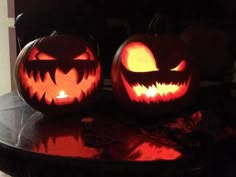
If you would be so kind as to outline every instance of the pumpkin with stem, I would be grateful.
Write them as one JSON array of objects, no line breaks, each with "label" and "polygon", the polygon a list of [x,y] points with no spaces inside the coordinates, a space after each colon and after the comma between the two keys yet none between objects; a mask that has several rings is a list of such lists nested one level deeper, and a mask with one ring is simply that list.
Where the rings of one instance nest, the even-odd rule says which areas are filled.
[{"label": "pumpkin with stem", "polygon": [[52,36],[48,36],[37,39],[27,44],[21,51],[18,56],[15,68],[15,78],[18,92],[23,99],[31,106],[35,109],[45,114],[60,114],[62,113],[79,111],[87,109],[97,100],[97,96],[102,84],[102,71],[98,55],[92,47],[84,40],[82,38],[68,35],[56,35]]},{"label": "pumpkin with stem", "polygon": [[119,103],[130,112],[141,113],[142,117],[149,116],[156,116],[166,114],[173,114],[188,107],[194,103],[196,95],[197,95],[198,81],[197,67],[194,60],[191,56],[185,43],[178,38],[177,36],[168,34],[157,36],[146,34],[138,34],[130,37],[123,43],[117,51],[114,57],[111,70],[111,76],[113,91]]}]

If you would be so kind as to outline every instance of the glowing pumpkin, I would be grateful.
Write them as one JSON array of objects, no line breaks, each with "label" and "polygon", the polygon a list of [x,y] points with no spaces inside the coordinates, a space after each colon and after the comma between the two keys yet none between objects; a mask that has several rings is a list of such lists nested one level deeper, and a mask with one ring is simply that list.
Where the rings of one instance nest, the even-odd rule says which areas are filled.
[{"label": "glowing pumpkin", "polygon": [[102,73],[99,59],[95,51],[85,41],[78,37],[63,35],[56,35],[54,36],[49,36],[37,39],[26,45],[18,55],[15,71],[17,89],[19,93],[26,102],[34,108],[46,114],[79,111],[89,108],[96,99],[102,82]]},{"label": "glowing pumpkin", "polygon": [[139,35],[135,35],[126,40],[120,47],[116,53],[112,63],[111,76],[113,91],[119,102],[129,111],[141,113],[145,115],[149,115],[172,114],[172,113],[183,109],[191,105],[194,101],[198,85],[198,80],[196,66],[188,51],[188,49],[184,42],[179,39],[178,37],[170,35],[156,36],[140,34]]}]

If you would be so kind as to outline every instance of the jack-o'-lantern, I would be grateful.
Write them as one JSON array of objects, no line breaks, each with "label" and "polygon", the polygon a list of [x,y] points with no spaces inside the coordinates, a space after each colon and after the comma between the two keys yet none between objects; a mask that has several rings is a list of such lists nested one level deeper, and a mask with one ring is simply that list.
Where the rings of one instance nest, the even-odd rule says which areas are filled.
[{"label": "jack-o'-lantern", "polygon": [[127,108],[128,111],[142,113],[138,115],[153,115],[155,116],[165,114],[172,114],[186,108],[194,103],[198,85],[197,69],[194,60],[191,56],[185,43],[176,36],[168,34],[159,36],[157,36],[146,34],[138,34],[133,36],[132,36],[123,43],[117,51],[113,60],[111,74],[112,85],[114,94],[123,107]]},{"label": "jack-o'-lantern", "polygon": [[98,55],[94,49],[84,40],[82,38],[68,35],[55,35],[53,36],[48,36],[34,40],[25,46],[18,55],[17,62],[15,68],[15,73],[17,89],[19,93],[26,102],[35,109],[47,114],[59,114],[67,112],[81,111],[87,109],[97,100],[97,96],[101,87],[102,79],[102,71]]}]

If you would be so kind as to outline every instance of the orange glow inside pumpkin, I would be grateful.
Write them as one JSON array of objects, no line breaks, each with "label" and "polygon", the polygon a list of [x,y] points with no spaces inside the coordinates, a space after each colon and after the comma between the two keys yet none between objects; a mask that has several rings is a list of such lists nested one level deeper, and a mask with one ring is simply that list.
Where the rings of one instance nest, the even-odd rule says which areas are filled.
[{"label": "orange glow inside pumpkin", "polygon": [[39,101],[44,97],[45,100],[48,105],[53,102],[57,105],[62,105],[69,104],[73,103],[76,99],[80,102],[83,98],[85,96],[91,92],[95,88],[96,88],[101,78],[100,77],[101,69],[100,65],[96,68],[94,74],[93,71],[85,74],[82,79],[78,84],[79,73],[73,68],[66,74],[62,71],[60,69],[56,69],[55,74],[55,84],[53,80],[52,80],[49,72],[46,72],[42,79],[41,77],[39,71],[35,78],[32,71],[28,76],[23,64],[21,63],[19,71],[22,86],[25,90],[29,89],[29,93],[30,97],[33,97],[35,93]]},{"label": "orange glow inside pumpkin", "polygon": [[173,71],[182,71],[186,68],[186,64],[185,60],[183,60],[174,68],[170,70]]},{"label": "orange glow inside pumpkin", "polygon": [[74,58],[74,60],[88,60],[89,59],[89,55],[86,53],[84,53]]},{"label": "orange glow inside pumpkin", "polygon": [[177,84],[171,83],[170,84],[160,83],[156,82],[156,83],[152,85],[147,87],[138,83],[132,86],[129,84],[122,74],[121,73],[122,80],[124,84],[124,86],[128,94],[129,98],[133,101],[138,102],[142,102],[144,101],[148,104],[153,103],[151,102],[157,103],[163,101],[161,102],[166,102],[179,98],[183,96],[187,93],[190,84],[191,78],[190,76],[188,80],[188,81],[181,84]]},{"label": "orange glow inside pumpkin", "polygon": [[[139,102],[145,102],[148,104],[154,102],[154,103],[163,102],[167,102],[179,98],[183,96],[187,93],[191,79],[191,75],[186,82],[180,83],[167,83],[169,84],[156,82],[151,85],[146,87],[142,84],[137,83],[131,86],[122,74],[121,75],[124,85],[129,97],[132,101]],[[150,50],[147,46],[140,42],[133,42],[125,46],[121,54],[121,60],[122,64],[127,70],[138,73],[143,72],[159,71],[160,70],[157,65],[155,58]],[[186,61],[182,60],[178,65],[169,71],[174,71],[179,72],[184,71],[186,67]]]},{"label": "orange glow inside pumpkin", "polygon": [[62,99],[69,97],[68,96],[64,91],[60,91],[57,97],[55,98]]},{"label": "orange glow inside pumpkin", "polygon": [[74,60],[91,60],[91,61],[95,60],[94,56],[91,51],[87,48],[86,50],[87,51],[75,57]]},{"label": "orange glow inside pumpkin", "polygon": [[36,56],[37,54],[38,53],[39,53],[38,49],[34,48],[33,48],[30,53],[29,58],[28,56],[29,60],[30,61],[37,60]]},{"label": "orange glow inside pumpkin", "polygon": [[56,58],[48,54],[42,52],[38,52],[40,51],[36,48],[33,48],[29,56],[29,61],[38,60],[56,60]]},{"label": "orange glow inside pumpkin", "polygon": [[90,147],[85,146],[82,141],[81,138],[76,139],[75,137],[71,136],[62,136],[60,137],[56,137],[53,141],[53,138],[49,138],[46,143],[46,144],[41,141],[39,144],[35,145],[33,145],[32,150],[32,151],[40,153],[44,153],[52,155],[67,156],[75,157],[90,158],[94,158],[99,157],[102,151],[102,149],[101,149]]},{"label": "orange glow inside pumpkin", "polygon": [[152,53],[149,48],[140,42],[135,42],[128,44],[123,50],[121,56],[123,66],[125,66],[127,70],[135,72],[141,72],[158,71],[157,65],[154,57]]},{"label": "orange glow inside pumpkin", "polygon": [[54,57],[49,55],[45,53],[40,52],[40,54],[39,52],[37,56],[39,60],[56,60],[56,58],[54,58]]},{"label": "orange glow inside pumpkin", "polygon": [[132,159],[138,161],[146,161],[163,160],[174,160],[179,158],[182,154],[178,151],[172,148],[163,146],[159,147],[156,145],[152,144],[148,142],[144,142],[136,148],[129,154],[128,159]]},{"label": "orange glow inside pumpkin", "polygon": [[[37,48],[33,48],[31,52],[30,53],[29,57],[29,61],[38,60],[56,60],[56,58],[50,55],[43,52],[40,52]],[[83,53],[75,57],[74,56],[74,60],[89,60],[94,61],[95,59],[93,53],[87,48],[86,47],[86,52]]]},{"label": "orange glow inside pumpkin", "polygon": [[61,90],[61,92],[60,90],[57,97],[56,95],[55,101],[57,105],[61,105],[71,103],[75,100],[74,99],[68,96],[65,92],[66,91]]}]

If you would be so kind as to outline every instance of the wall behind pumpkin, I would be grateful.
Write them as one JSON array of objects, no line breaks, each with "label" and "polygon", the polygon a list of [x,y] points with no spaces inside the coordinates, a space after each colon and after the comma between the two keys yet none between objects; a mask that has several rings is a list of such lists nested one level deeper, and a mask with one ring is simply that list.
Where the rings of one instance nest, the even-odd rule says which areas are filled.
[{"label": "wall behind pumpkin", "polygon": [[9,0],[7,1],[0,1],[0,53],[0,57],[1,55],[0,64],[0,95],[2,95],[9,92],[14,89],[14,84],[12,75],[16,56],[16,47],[15,32],[14,25],[15,17],[14,4],[14,0]]}]

